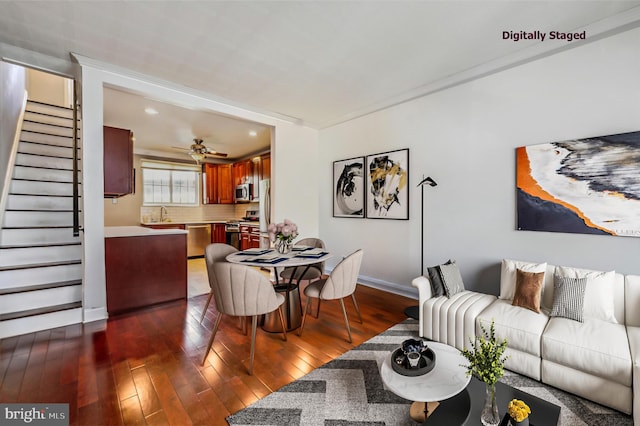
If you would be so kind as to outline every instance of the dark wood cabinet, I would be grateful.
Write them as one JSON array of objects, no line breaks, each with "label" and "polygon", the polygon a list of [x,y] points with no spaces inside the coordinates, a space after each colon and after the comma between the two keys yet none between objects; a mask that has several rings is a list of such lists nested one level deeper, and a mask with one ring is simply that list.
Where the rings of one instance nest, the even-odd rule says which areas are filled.
[{"label": "dark wood cabinet", "polygon": [[134,181],[135,177],[133,165],[133,134],[130,130],[104,126],[103,131],[104,154],[103,158],[104,172],[104,198],[113,198],[134,193]]},{"label": "dark wood cabinet", "polygon": [[265,154],[261,156],[261,161],[260,180],[269,179],[270,179],[271,165],[270,154]]},{"label": "dark wood cabinet", "polygon": [[203,204],[234,204],[234,186],[232,176],[232,164],[210,164],[206,163],[203,169],[205,175],[203,180],[205,185],[203,193]]},{"label": "dark wood cabinet", "polygon": [[247,159],[233,164],[233,175],[234,185],[237,185],[245,183],[253,183],[253,163],[251,159]]},{"label": "dark wood cabinet", "polygon": [[240,249],[245,250],[251,248],[260,248],[260,235],[259,226],[247,225],[240,225]]},{"label": "dark wood cabinet", "polygon": [[211,241],[213,243],[226,243],[226,237],[225,224],[223,223],[215,223],[211,224],[211,228],[212,226]]}]

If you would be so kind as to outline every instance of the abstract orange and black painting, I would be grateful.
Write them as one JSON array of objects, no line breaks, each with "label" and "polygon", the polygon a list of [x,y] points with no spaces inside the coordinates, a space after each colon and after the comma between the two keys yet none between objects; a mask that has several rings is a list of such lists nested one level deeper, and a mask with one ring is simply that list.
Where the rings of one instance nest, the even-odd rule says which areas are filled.
[{"label": "abstract orange and black painting", "polygon": [[627,133],[526,146],[516,148],[517,192],[517,229],[522,230],[629,236],[640,237],[640,132]]}]

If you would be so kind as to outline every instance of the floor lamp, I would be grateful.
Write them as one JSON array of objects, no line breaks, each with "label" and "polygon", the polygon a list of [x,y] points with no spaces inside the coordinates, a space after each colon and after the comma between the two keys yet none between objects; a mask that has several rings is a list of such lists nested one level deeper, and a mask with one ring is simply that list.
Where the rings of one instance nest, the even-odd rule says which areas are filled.
[{"label": "floor lamp", "polygon": [[[424,189],[426,185],[433,187],[437,186],[437,183],[430,177],[425,178],[423,174],[423,178],[417,187],[421,187],[421,268],[420,275],[424,274]],[[415,319],[419,319],[419,306],[410,306],[405,309],[405,314],[409,317]]]}]

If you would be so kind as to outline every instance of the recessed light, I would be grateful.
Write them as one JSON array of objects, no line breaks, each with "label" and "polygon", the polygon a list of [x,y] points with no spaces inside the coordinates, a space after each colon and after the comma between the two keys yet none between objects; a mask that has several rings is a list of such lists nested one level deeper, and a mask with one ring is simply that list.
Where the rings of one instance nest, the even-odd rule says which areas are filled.
[{"label": "recessed light", "polygon": [[151,115],[155,115],[159,114],[159,112],[153,108],[149,107],[148,107],[144,110],[147,114]]},{"label": "recessed light", "polygon": [[253,130],[251,130],[250,132],[249,130],[249,134],[251,137],[255,137],[257,134],[257,132]]}]

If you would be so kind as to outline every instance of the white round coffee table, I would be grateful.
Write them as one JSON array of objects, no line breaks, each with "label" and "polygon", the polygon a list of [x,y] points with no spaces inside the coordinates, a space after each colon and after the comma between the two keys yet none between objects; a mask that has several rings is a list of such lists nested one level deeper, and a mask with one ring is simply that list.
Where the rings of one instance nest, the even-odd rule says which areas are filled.
[{"label": "white round coffee table", "polygon": [[386,387],[398,396],[415,402],[411,409],[411,415],[414,420],[424,422],[430,407],[427,403],[443,401],[456,395],[466,388],[472,378],[466,374],[467,369],[463,366],[469,363],[456,348],[437,342],[427,342],[427,346],[433,350],[436,356],[436,365],[430,372],[420,376],[405,376],[394,371],[391,365],[391,354],[386,357],[381,367],[381,377]]}]

